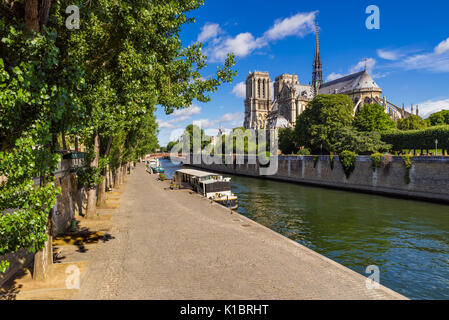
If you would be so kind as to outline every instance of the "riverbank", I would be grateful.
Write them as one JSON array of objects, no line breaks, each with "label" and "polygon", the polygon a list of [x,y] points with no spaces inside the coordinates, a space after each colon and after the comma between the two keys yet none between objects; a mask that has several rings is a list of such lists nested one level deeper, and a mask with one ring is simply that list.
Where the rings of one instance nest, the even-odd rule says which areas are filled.
[{"label": "riverbank", "polygon": [[[273,164],[273,174],[267,175],[261,175],[261,166],[257,163],[249,163],[248,157],[244,157],[243,163],[219,164],[194,163],[192,154],[188,165],[211,171],[262,178],[267,179],[292,182],[344,190],[384,195],[443,203],[449,203],[449,157],[412,157],[408,160],[398,156],[391,156],[388,163],[382,165],[378,168],[373,168],[373,163],[370,156],[358,156],[354,163],[354,169],[347,177],[338,156],[331,157],[327,156],[278,156],[277,167]],[[404,161],[410,161],[409,165]]]},{"label": "riverbank", "polygon": [[168,189],[169,182],[156,181],[156,176],[146,173],[143,165],[139,165],[130,177],[112,222],[115,226],[111,233],[112,239],[101,246],[89,262],[91,267],[84,280],[77,299],[403,299],[404,297],[382,286],[378,289],[367,289],[365,277],[245,217],[186,190],[173,191]]}]

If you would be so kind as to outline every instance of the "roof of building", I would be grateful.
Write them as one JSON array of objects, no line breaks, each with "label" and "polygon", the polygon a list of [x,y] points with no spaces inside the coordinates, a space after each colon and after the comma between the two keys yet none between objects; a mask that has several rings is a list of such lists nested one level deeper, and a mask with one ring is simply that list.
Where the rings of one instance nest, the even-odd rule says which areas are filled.
[{"label": "roof of building", "polygon": [[305,85],[297,84],[299,85],[295,85],[294,87],[296,91],[296,98],[302,97],[310,99],[313,99],[314,95],[313,87],[309,85]]},{"label": "roof of building", "polygon": [[320,86],[319,93],[322,94],[338,94],[361,89],[376,89],[381,90],[379,86],[373,80],[366,70],[364,70],[359,72],[351,74],[335,80],[325,83]]},{"label": "roof of building", "polygon": [[270,118],[269,127],[269,128],[273,129],[280,128],[291,128],[293,127],[286,118],[279,114],[276,114],[271,120]]},{"label": "roof of building", "polygon": [[181,169],[176,171],[176,172],[182,173],[194,176],[201,178],[201,177],[205,177],[213,175],[217,176],[219,174],[208,172],[192,169]]}]

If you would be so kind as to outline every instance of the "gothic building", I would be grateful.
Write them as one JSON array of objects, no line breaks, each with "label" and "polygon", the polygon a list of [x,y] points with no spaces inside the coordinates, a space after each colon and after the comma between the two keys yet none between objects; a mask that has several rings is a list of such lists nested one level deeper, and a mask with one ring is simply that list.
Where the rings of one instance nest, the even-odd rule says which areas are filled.
[{"label": "gothic building", "polygon": [[387,101],[381,98],[382,90],[375,82],[366,70],[351,74],[329,82],[323,83],[322,64],[320,55],[318,22],[316,28],[316,38],[312,77],[312,85],[301,84],[297,75],[289,74],[283,74],[275,78],[273,86],[273,100],[270,91],[271,80],[268,72],[253,71],[249,73],[246,82],[245,116],[244,123],[245,128],[259,129],[291,127],[295,125],[296,119],[305,109],[310,101],[318,94],[344,94],[349,96],[354,103],[354,113],[362,106],[367,103],[379,103],[383,105],[385,110],[395,120],[409,116],[414,111],[408,112]]}]

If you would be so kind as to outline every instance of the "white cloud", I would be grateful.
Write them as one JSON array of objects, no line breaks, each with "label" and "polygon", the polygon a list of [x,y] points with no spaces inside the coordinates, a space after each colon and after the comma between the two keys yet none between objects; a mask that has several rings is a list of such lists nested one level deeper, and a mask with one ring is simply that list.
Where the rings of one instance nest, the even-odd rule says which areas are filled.
[{"label": "white cloud", "polygon": [[367,72],[371,74],[376,64],[376,60],[372,58],[368,58],[365,60],[359,61],[357,64],[350,68],[349,73],[356,73],[356,72],[364,70],[366,65]]},{"label": "white cloud", "polygon": [[200,42],[206,42],[211,39],[216,38],[222,31],[219,25],[220,24],[212,23],[207,23],[201,28],[201,32],[198,36],[197,41]]},{"label": "white cloud", "polygon": [[171,122],[169,121],[162,121],[164,120],[157,119],[156,121],[158,125],[158,127],[162,129],[162,128],[173,129],[177,127]]},{"label": "white cloud", "polygon": [[431,100],[425,101],[419,104],[418,105],[420,115],[424,118],[426,118],[432,114],[433,113],[438,112],[442,110],[449,110],[449,97],[448,99],[438,100]]},{"label": "white cloud", "polygon": [[174,129],[180,127],[179,123],[186,120],[191,118],[192,116],[197,115],[201,113],[201,107],[194,105],[193,105],[188,108],[178,109],[177,109],[170,115],[170,119],[165,121],[157,119],[158,127],[161,128]]},{"label": "white cloud", "polygon": [[226,37],[219,39],[215,42],[216,44],[206,50],[206,54],[210,54],[213,61],[221,61],[226,58],[227,54],[232,52],[238,57],[244,57],[250,54],[256,49],[264,47],[267,43],[261,38],[255,39],[251,33],[247,32],[245,33],[241,33],[234,37]]},{"label": "white cloud", "polygon": [[245,82],[240,82],[236,84],[232,90],[232,93],[238,97],[241,98],[246,98],[246,86]]},{"label": "white cloud", "polygon": [[182,121],[193,116],[201,113],[201,107],[194,105],[193,105],[188,108],[178,109],[177,109],[170,115],[178,119],[182,119],[178,121]]},{"label": "white cloud", "polygon": [[243,120],[243,115],[241,112],[238,112],[234,113],[228,113],[224,115],[217,120],[220,122],[232,122],[239,121]]},{"label": "white cloud", "polygon": [[335,80],[344,76],[345,75],[343,75],[339,73],[334,73],[334,72],[330,74],[329,74],[326,79],[326,81],[329,81],[327,82]]},{"label": "white cloud", "polygon": [[235,113],[229,113],[225,114],[217,119],[209,119],[205,118],[193,121],[193,124],[200,126],[203,129],[216,128],[221,125],[226,124],[233,126],[241,126],[243,122],[243,115],[240,111]]},{"label": "white cloud", "polygon": [[318,11],[306,13],[299,13],[291,17],[280,20],[276,20],[273,26],[265,32],[262,36],[257,38],[249,32],[244,32],[234,36],[223,35],[225,34],[218,24],[206,24],[201,30],[197,40],[209,41],[209,45],[205,50],[206,55],[208,55],[211,61],[220,61],[224,60],[228,53],[233,53],[238,57],[243,57],[247,56],[256,50],[268,46],[270,41],[279,40],[289,36],[295,35],[301,37],[314,32],[314,19]]},{"label": "white cloud", "polygon": [[436,47],[435,46],[434,52],[439,55],[449,51],[449,38],[447,38],[447,39],[443,41]]},{"label": "white cloud", "polygon": [[378,56],[383,59],[387,60],[391,60],[393,61],[398,60],[405,55],[399,50],[394,50],[378,49],[377,52]]},{"label": "white cloud", "polygon": [[449,37],[447,39],[441,42],[435,47],[433,51],[425,53],[417,54],[405,57],[403,60],[398,62],[394,66],[402,68],[406,70],[426,70],[432,72],[438,73],[442,73],[449,72]]},{"label": "white cloud", "polygon": [[313,33],[315,27],[314,22],[317,11],[313,12],[305,13],[299,13],[289,18],[286,18],[282,20],[279,19],[275,21],[275,23],[269,30],[264,33],[264,37],[269,40],[277,40],[282,39],[289,36],[295,35],[303,37],[309,33]]}]

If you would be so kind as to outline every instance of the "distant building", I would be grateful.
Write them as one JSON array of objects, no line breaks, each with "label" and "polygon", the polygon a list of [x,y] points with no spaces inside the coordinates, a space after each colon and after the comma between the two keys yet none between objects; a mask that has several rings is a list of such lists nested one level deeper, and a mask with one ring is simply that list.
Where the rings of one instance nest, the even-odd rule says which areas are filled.
[{"label": "distant building", "polygon": [[344,94],[349,96],[354,103],[354,113],[365,104],[379,103],[383,105],[386,113],[395,120],[407,117],[413,113],[413,105],[410,112],[405,111],[404,107],[400,108],[381,97],[383,91],[375,82],[366,70],[351,74],[323,84],[322,71],[319,43],[319,27],[316,23],[316,41],[312,77],[312,85],[301,84],[297,75],[289,74],[283,74],[275,78],[273,89],[273,100],[271,96],[270,87],[271,80],[268,72],[253,71],[249,73],[246,82],[246,91],[244,127],[254,129],[282,128],[293,127],[297,118],[305,109],[310,101],[318,94]]}]

